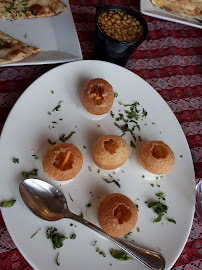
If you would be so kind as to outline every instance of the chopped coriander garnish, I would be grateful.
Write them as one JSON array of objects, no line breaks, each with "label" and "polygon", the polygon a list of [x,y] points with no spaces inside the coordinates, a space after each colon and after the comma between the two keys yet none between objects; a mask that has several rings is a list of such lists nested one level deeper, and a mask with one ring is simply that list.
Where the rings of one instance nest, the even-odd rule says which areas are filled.
[{"label": "chopped coriander garnish", "polygon": [[181,154],[180,157],[183,157]]},{"label": "chopped coriander garnish", "polygon": [[162,178],[164,176],[162,175],[159,177]]},{"label": "chopped coriander garnish", "polygon": [[70,226],[73,226],[73,223],[70,223]]},{"label": "chopped coriander garnish", "polygon": [[58,124],[58,122],[54,121],[51,122],[54,124]]},{"label": "chopped coriander garnish", "polygon": [[22,172],[22,176],[26,178],[32,175],[35,176],[39,175],[38,174],[38,169],[33,169],[32,171],[28,172]]},{"label": "chopped coriander garnish", "polygon": [[49,138],[48,141],[51,145],[57,144],[55,143],[57,142],[52,142]]},{"label": "chopped coriander garnish", "polygon": [[140,228],[138,227],[137,226],[137,231],[140,232]]},{"label": "chopped coriander garnish", "polygon": [[137,211],[139,211],[139,205],[136,204]]},{"label": "chopped coriander garnish", "polygon": [[141,140],[142,142],[141,136],[138,136],[140,142]]},{"label": "chopped coriander garnish", "polygon": [[60,137],[59,138],[60,141],[65,142],[69,139],[70,139],[73,134],[77,132],[73,131],[69,134],[69,135],[65,137],[65,134],[64,134]]},{"label": "chopped coriander garnish", "polygon": [[159,183],[157,186],[158,187],[160,187]]},{"label": "chopped coriander garnish", "polygon": [[100,252],[98,253],[104,257],[106,257],[106,254],[102,251],[98,251]]},{"label": "chopped coriander garnish", "polygon": [[73,200],[70,194],[68,192],[69,197],[73,203]]},{"label": "chopped coriander garnish", "polygon": [[5,201],[1,202],[0,206],[3,207],[8,208],[6,207],[11,207],[15,204],[16,200],[12,200],[8,201]]},{"label": "chopped coriander garnish", "polygon": [[51,115],[51,112],[48,112],[49,115]]},{"label": "chopped coriander garnish", "polygon": [[130,141],[130,147],[135,148],[136,148],[135,143],[134,145],[133,141]]},{"label": "chopped coriander garnish", "polygon": [[63,241],[68,238],[64,236],[58,233],[57,234],[57,229],[52,227],[49,227],[46,232],[46,236],[48,240],[49,238],[52,242],[53,246],[54,249],[59,248],[61,248],[63,245]]},{"label": "chopped coriander garnish", "polygon": [[97,241],[96,239],[91,245],[94,246],[96,245]]},{"label": "chopped coriander garnish", "polygon": [[72,234],[70,237],[70,239],[75,239],[76,238],[76,234]]},{"label": "chopped coriander garnish", "polygon": [[83,146],[84,149],[86,149],[86,146]]},{"label": "chopped coriander garnish", "polygon": [[172,223],[176,224],[176,221],[173,219],[167,218],[168,221]]},{"label": "chopped coriander garnish", "polygon": [[19,164],[19,159],[18,158],[14,158],[12,159],[13,163],[18,164]]},{"label": "chopped coriander garnish", "polygon": [[58,110],[62,107],[61,106],[60,104],[64,101],[59,101],[59,104],[51,111],[55,112],[53,111],[60,111]]},{"label": "chopped coriander garnish", "polygon": [[151,123],[154,125],[156,123]]},{"label": "chopped coriander garnish", "polygon": [[118,97],[118,93],[114,93],[114,98]]},{"label": "chopped coriander garnish", "polygon": [[96,126],[101,127],[99,124]]},{"label": "chopped coriander garnish", "polygon": [[164,204],[158,201],[156,202],[152,202],[148,204],[148,207],[153,209],[156,214],[158,214],[158,218],[153,221],[153,223],[157,223],[157,222],[161,221],[162,217],[166,212],[167,214],[167,211],[168,207]]},{"label": "chopped coriander garnish", "polygon": [[111,110],[110,112],[110,116],[111,115],[113,119],[115,115],[114,114]]},{"label": "chopped coriander garnish", "polygon": [[146,112],[144,108],[143,107],[142,116],[145,117],[146,117],[148,113]]},{"label": "chopped coriander garnish", "polygon": [[92,204],[88,203],[85,207],[89,208],[89,206],[90,208]]},{"label": "chopped coriander garnish", "polygon": [[132,233],[133,232],[130,232],[128,233],[124,236],[127,240],[128,236],[130,236]]},{"label": "chopped coriander garnish", "polygon": [[128,256],[126,252],[113,249],[111,249],[110,252],[112,256],[116,259],[123,261],[130,260],[132,260],[132,258]]},{"label": "chopped coriander garnish", "polygon": [[155,193],[156,196],[160,198],[165,200],[165,193],[159,192],[160,193]]},{"label": "chopped coriander garnish", "polygon": [[58,260],[59,254],[59,252],[56,257],[56,263],[59,267],[60,264]]},{"label": "chopped coriander garnish", "polygon": [[157,180],[160,178],[157,176],[156,179]]},{"label": "chopped coriander garnish", "polygon": [[51,93],[54,94],[54,92],[55,91],[51,90]]},{"label": "chopped coriander garnish", "polygon": [[39,157],[35,155],[31,155],[37,160],[38,158]]},{"label": "chopped coriander garnish", "polygon": [[116,180],[114,179],[111,181],[105,178],[104,177],[104,181],[107,183],[114,183],[120,188],[121,187],[120,183]]},{"label": "chopped coriander garnish", "polygon": [[113,264],[109,263],[110,266],[113,266],[111,265]]},{"label": "chopped coriander garnish", "polygon": [[145,178],[144,174],[143,176],[142,174],[142,178]]},{"label": "chopped coriander garnish", "polygon": [[89,171],[91,172],[92,170],[91,166],[88,166]]},{"label": "chopped coriander garnish", "polygon": [[113,178],[111,174],[108,174],[109,177]]},{"label": "chopped coriander garnish", "polygon": [[30,237],[32,238],[42,229],[40,228]]},{"label": "chopped coriander garnish", "polygon": [[154,184],[152,182],[151,186],[154,187]]},{"label": "chopped coriander garnish", "polygon": [[84,218],[84,216],[82,212],[81,213],[79,217]]},{"label": "chopped coriander garnish", "polygon": [[97,173],[100,173],[100,169],[99,170],[98,168]]}]

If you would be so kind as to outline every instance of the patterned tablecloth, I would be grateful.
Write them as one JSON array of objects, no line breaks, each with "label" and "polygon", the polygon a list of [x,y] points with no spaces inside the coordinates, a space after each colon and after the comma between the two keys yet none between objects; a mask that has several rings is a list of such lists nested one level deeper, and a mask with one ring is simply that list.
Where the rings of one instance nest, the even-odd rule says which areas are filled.
[{"label": "patterned tablecloth", "polygon": [[[133,55],[127,64],[126,68],[137,74],[148,82],[164,99],[168,104],[178,119],[185,134],[191,150],[195,171],[196,183],[202,179],[202,121],[201,97],[202,91],[202,30],[184,25],[157,19],[148,16],[144,16],[148,24],[150,40],[143,43]],[[0,68],[0,131],[1,131],[9,113],[16,101],[27,87],[38,77],[54,67],[53,65],[42,65],[40,66],[10,67]],[[96,0],[71,0],[70,3],[82,50],[84,59],[93,59],[93,54],[95,39],[95,25],[94,20],[95,10],[94,5]],[[187,270],[202,269],[202,224],[198,217],[195,215],[189,238],[183,251],[172,269],[179,270]],[[25,270],[33,269],[22,256],[13,242],[7,230],[0,213],[0,269],[8,270],[11,269],[17,270],[27,269]],[[138,11],[139,1],[105,1],[108,3],[121,3],[133,7]]]}]

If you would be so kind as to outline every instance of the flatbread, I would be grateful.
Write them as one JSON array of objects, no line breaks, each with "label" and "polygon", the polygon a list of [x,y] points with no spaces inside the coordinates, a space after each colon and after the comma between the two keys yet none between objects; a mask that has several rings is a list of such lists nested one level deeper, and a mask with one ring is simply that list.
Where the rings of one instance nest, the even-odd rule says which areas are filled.
[{"label": "flatbread", "polygon": [[199,20],[202,21],[202,0],[151,0],[152,4],[164,9],[169,12],[177,15],[183,17],[187,18],[194,19],[194,18]]},{"label": "flatbread", "polygon": [[34,47],[30,46],[24,43],[9,36],[1,31],[0,32],[0,65],[2,65],[20,61],[38,52],[41,49]]},{"label": "flatbread", "polygon": [[47,17],[56,15],[65,10],[67,6],[62,2],[58,0],[0,0],[0,19],[27,19],[32,18]]}]

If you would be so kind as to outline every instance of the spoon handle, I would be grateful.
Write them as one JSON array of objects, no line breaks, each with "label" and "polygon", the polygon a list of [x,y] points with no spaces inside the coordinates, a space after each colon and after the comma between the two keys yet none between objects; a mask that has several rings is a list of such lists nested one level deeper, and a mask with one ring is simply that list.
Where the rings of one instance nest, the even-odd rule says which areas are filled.
[{"label": "spoon handle", "polygon": [[66,218],[70,218],[90,228],[103,236],[121,248],[130,255],[137,260],[150,269],[155,270],[163,270],[165,267],[165,261],[162,255],[159,253],[142,248],[125,241],[121,239],[112,237],[107,234],[101,229],[95,225],[84,219],[72,213],[70,215],[69,211],[65,216]]}]

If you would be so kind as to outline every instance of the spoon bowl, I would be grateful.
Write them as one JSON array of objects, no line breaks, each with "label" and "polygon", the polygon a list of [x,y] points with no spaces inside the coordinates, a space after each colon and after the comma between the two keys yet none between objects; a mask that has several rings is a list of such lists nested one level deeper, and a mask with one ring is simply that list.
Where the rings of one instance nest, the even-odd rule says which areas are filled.
[{"label": "spoon bowl", "polygon": [[121,239],[112,237],[107,234],[101,229],[93,224],[69,211],[66,199],[63,193],[59,189],[52,185],[44,181],[37,179],[25,179],[20,185],[19,190],[22,198],[25,203],[30,210],[37,216],[42,219],[50,221],[55,221],[64,218],[70,218],[86,226],[95,231],[109,240],[121,248],[131,256],[136,259],[150,269],[157,270],[163,270],[165,267],[165,261],[163,257],[160,253],[148,250],[137,246],[125,241]]}]

